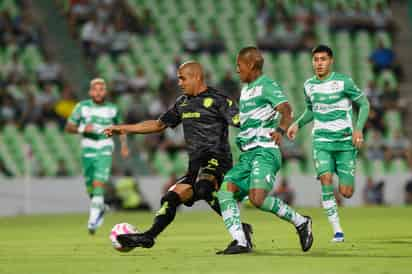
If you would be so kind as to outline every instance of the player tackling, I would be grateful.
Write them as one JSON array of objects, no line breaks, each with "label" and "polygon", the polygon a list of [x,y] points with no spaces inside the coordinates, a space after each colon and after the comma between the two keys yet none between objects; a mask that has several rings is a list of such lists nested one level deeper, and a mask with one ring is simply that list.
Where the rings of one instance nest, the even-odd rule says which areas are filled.
[{"label": "player tackling", "polygon": [[[183,124],[184,136],[189,156],[189,164],[187,173],[173,186],[169,190],[161,199],[161,207],[158,211],[150,228],[143,233],[128,234],[118,235],[117,240],[125,247],[136,247],[151,248],[155,243],[155,238],[174,220],[177,208],[182,204],[189,206],[200,199],[206,201],[214,211],[220,215],[221,213],[218,201],[215,195],[221,184],[224,175],[232,166],[232,158],[228,141],[228,125],[239,126],[238,107],[234,102],[216,90],[206,85],[202,66],[196,62],[186,62],[178,68],[178,83],[185,94],[177,99],[174,105],[157,120],[144,121],[136,124],[112,126],[104,131],[108,135],[123,133],[133,133],[144,134],[160,132],[169,127],[173,128],[180,124]],[[251,237],[251,225],[244,224],[248,247],[252,248]]]},{"label": "player tackling", "polygon": [[[362,146],[364,140],[362,131],[367,120],[369,111],[369,103],[366,97],[356,85],[351,78],[343,74],[331,71],[331,67],[333,63],[333,51],[325,45],[320,45],[312,50],[312,63],[315,75],[304,83],[304,89],[306,108],[304,112],[287,131],[287,136],[291,139],[295,138],[298,130],[313,120],[314,124],[312,132],[313,140],[313,157],[318,178],[321,183],[322,205],[334,230],[333,242],[344,242],[344,234],[339,220],[337,204],[334,195],[333,176],[336,172],[339,179],[339,192],[346,198],[350,198],[354,191],[354,180],[357,150]],[[352,102],[356,103],[359,107],[358,119],[353,130]]]}]

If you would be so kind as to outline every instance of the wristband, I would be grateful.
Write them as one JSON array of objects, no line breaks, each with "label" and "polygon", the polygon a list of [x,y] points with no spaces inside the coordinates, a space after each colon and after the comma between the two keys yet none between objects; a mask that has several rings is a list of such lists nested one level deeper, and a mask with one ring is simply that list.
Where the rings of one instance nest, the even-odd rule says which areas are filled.
[{"label": "wristband", "polygon": [[279,133],[283,136],[286,132],[285,130],[280,127],[278,127],[274,130]]}]

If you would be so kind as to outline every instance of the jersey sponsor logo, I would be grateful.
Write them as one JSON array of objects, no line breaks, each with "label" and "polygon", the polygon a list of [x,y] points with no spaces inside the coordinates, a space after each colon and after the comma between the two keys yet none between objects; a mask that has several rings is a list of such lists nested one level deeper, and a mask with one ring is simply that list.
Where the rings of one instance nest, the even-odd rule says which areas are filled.
[{"label": "jersey sponsor logo", "polygon": [[241,100],[248,100],[262,95],[263,87],[264,86],[257,86],[250,89],[244,88],[241,93]]},{"label": "jersey sponsor logo", "polygon": [[198,112],[184,112],[186,113],[182,113],[182,119],[193,119],[200,118],[200,113]]},{"label": "jersey sponsor logo", "polygon": [[205,98],[203,101],[203,105],[206,109],[207,108],[211,107],[214,101],[212,98]]},{"label": "jersey sponsor logo", "polygon": [[313,103],[313,111],[317,113],[324,114],[325,114],[332,111],[339,110],[348,112],[349,111],[352,109],[352,106],[349,100],[345,98],[343,99],[342,99],[333,103],[323,103],[317,102]]}]

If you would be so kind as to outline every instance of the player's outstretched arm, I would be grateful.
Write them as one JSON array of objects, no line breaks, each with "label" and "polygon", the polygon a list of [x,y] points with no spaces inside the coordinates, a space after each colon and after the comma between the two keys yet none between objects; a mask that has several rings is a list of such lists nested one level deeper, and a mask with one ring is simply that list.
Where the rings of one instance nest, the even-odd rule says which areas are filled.
[{"label": "player's outstretched arm", "polygon": [[359,107],[359,112],[357,121],[354,132],[353,133],[352,140],[355,147],[360,148],[362,145],[364,140],[362,131],[367,121],[370,107],[369,102],[366,96],[362,96],[357,100],[355,102]]},{"label": "player's outstretched arm", "polygon": [[158,120],[148,120],[136,124],[132,124],[114,125],[109,127],[104,130],[104,132],[107,136],[111,136],[115,134],[130,134],[128,133],[137,134],[145,134],[161,132],[162,131],[167,127],[162,121]]},{"label": "player's outstretched arm", "polygon": [[87,125],[82,124],[78,126],[75,124],[71,122],[67,122],[65,127],[65,131],[69,133],[76,134],[81,134],[86,133],[93,132],[93,127],[91,124],[87,124]]},{"label": "player's outstretched arm", "polygon": [[307,106],[304,112],[288,129],[287,131],[287,135],[289,139],[294,140],[296,137],[298,130],[303,127],[307,124],[311,122],[314,118],[313,113],[310,107],[308,106]]},{"label": "player's outstretched arm", "polygon": [[271,135],[272,138],[277,145],[280,145],[282,137],[283,136],[290,125],[292,121],[292,110],[290,104],[287,102],[286,102],[279,104],[275,109],[281,114],[281,118],[279,124],[279,125]]}]

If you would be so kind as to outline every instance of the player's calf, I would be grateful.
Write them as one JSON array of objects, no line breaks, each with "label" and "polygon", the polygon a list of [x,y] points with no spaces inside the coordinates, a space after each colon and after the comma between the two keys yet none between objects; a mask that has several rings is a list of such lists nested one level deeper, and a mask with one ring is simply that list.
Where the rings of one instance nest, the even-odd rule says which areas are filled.
[{"label": "player's calf", "polygon": [[353,196],[354,190],[352,186],[349,186],[345,184],[340,184],[339,187],[339,193],[346,198],[351,198]]},{"label": "player's calf", "polygon": [[162,197],[161,202],[161,207],[156,214],[153,225],[149,230],[144,233],[145,235],[154,239],[174,220],[176,214],[177,208],[181,203],[181,200],[178,194],[172,191],[169,191]]}]

